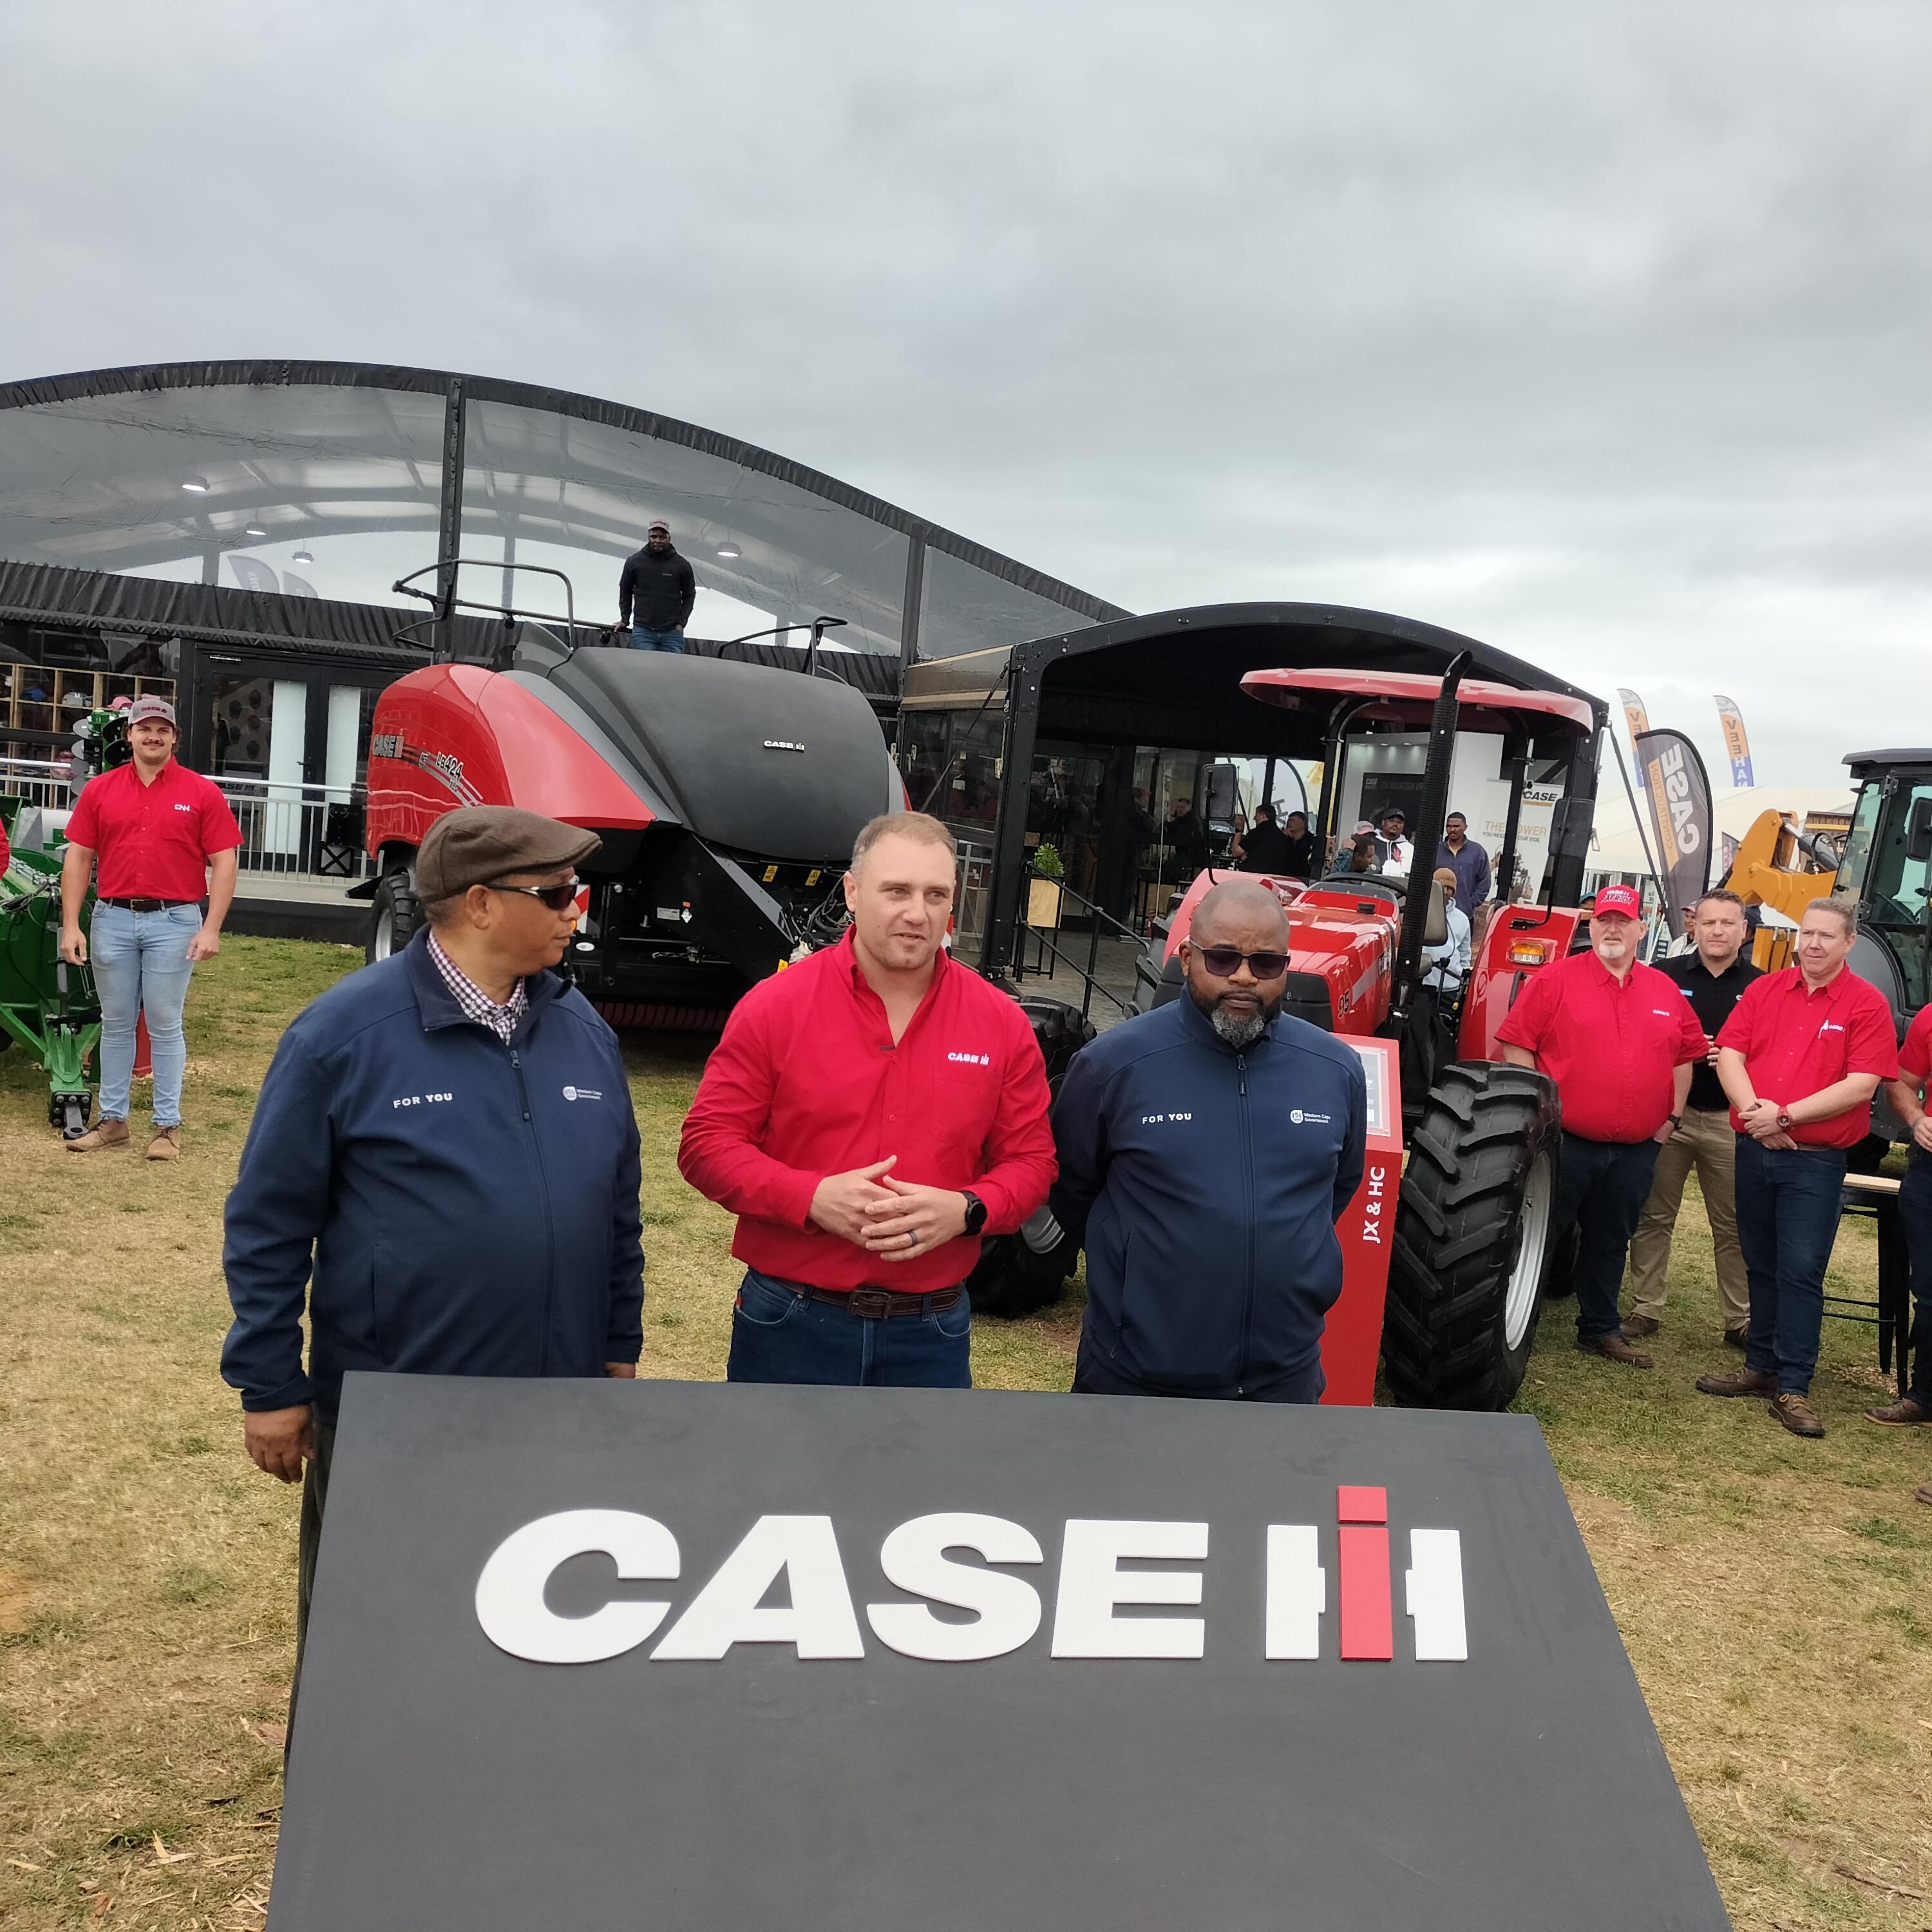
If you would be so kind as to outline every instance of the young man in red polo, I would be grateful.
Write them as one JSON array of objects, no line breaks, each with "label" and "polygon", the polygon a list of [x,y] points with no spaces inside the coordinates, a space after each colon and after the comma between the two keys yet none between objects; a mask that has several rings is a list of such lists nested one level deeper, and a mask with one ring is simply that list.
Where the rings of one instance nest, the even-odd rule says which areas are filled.
[{"label": "young man in red polo", "polygon": [[735,1306],[728,1378],[742,1382],[970,1388],[970,1305],[962,1284],[977,1261],[982,1234],[1014,1232],[1045,1200],[1056,1172],[1043,1059],[1018,1004],[948,957],[942,945],[953,904],[956,860],[953,837],[937,819],[910,812],[875,818],[859,833],[844,890],[853,922],[843,940],[754,986],[733,1011],[684,1124],[678,1164],[690,1184],[739,1216],[732,1251],[747,1267]]},{"label": "young man in red polo", "polygon": [[[128,1145],[130,1095],[138,1020],[145,1011],[153,1048],[153,1130],[147,1158],[171,1161],[179,1156],[182,1088],[186,1058],[182,1013],[194,964],[214,956],[234,892],[242,835],[226,800],[212,782],[178,765],[174,757],[177,734],[173,707],[157,696],[142,696],[128,710],[130,762],[88,780],[67,826],[68,847],[62,874],[62,958],[71,964],[91,963],[101,1011],[100,1118],[91,1132],[67,1144],[70,1151],[84,1154]],[[82,932],[79,916],[98,854],[98,877],[90,938]]]},{"label": "young man in red polo", "polygon": [[1707,1042],[1680,991],[1664,974],[1639,962],[1641,902],[1634,889],[1616,884],[1597,892],[1589,924],[1591,946],[1535,974],[1498,1034],[1508,1062],[1544,1072],[1556,1082],[1562,1110],[1561,1168],[1551,1224],[1551,1238],[1560,1240],[1574,1225],[1581,1236],[1575,1276],[1578,1348],[1629,1366],[1648,1370],[1653,1360],[1623,1336],[1618,1303],[1627,1250],[1652,1184],[1659,1148],[1682,1120],[1694,1064],[1704,1058]]},{"label": "young man in red polo", "polygon": [[1826,1430],[1807,1399],[1821,1340],[1824,1278],[1838,1229],[1847,1152],[1870,1132],[1870,1103],[1880,1082],[1897,1076],[1896,1034],[1885,997],[1846,967],[1857,933],[1856,909],[1834,899],[1816,899],[1805,909],[1796,945],[1798,964],[1763,976],[1748,988],[1718,1034],[1718,1075],[1732,1104],[1731,1122],[1738,1135],[1735,1188],[1740,1240],[1748,1274],[1750,1317],[1743,1372],[1700,1376],[1696,1388],[1714,1396],[1764,1396],[1774,1418],[1796,1436],[1819,1437]]}]

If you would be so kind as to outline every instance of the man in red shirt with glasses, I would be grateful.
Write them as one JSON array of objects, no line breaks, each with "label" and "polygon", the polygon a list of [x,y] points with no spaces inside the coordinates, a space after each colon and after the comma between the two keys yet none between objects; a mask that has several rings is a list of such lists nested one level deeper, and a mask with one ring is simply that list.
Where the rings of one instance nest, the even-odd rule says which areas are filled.
[{"label": "man in red shirt with glasses", "polygon": [[1044,1064],[1030,1024],[1016,1002],[948,957],[943,946],[954,901],[957,848],[946,826],[925,814],[902,812],[874,819],[859,832],[844,889],[853,922],[841,941],[757,985],[736,1006],[709,1061],[682,1132],[678,1164],[690,1184],[739,1216],[732,1252],[747,1266],[735,1306],[728,1378],[741,1382],[970,1388],[970,1305],[963,1284],[977,1260],[982,1234],[1013,1232],[1044,1201],[1055,1173]]},{"label": "man in red shirt with glasses", "polygon": [[1732,1104],[1731,1124],[1738,1133],[1736,1192],[1739,1238],[1748,1275],[1750,1314],[1744,1371],[1700,1376],[1696,1388],[1714,1396],[1767,1398],[1772,1416],[1795,1435],[1815,1438],[1826,1430],[1808,1400],[1821,1337],[1824,1278],[1838,1229],[1847,1152],[1870,1132],[1870,1104],[1880,1083],[1898,1076],[1897,1040],[1889,1007],[1882,993],[1846,968],[1858,928],[1852,906],[1824,898],[1805,908],[1796,943],[1798,965],[1762,976],[1748,988],[1718,1036],[1719,1078]]},{"label": "man in red shirt with glasses", "polygon": [[1560,1173],[1551,1218],[1551,1238],[1559,1241],[1574,1226],[1580,1236],[1575,1278],[1577,1348],[1630,1367],[1650,1369],[1652,1357],[1634,1348],[1623,1336],[1618,1302],[1628,1247],[1651,1190],[1659,1149],[1682,1120],[1694,1069],[1707,1052],[1706,1039],[1677,986],[1663,974],[1639,961],[1641,901],[1635,889],[1613,884],[1598,891],[1590,917],[1590,947],[1534,973],[1497,1034],[1508,1062],[1542,1071],[1556,1083],[1563,1113]]}]

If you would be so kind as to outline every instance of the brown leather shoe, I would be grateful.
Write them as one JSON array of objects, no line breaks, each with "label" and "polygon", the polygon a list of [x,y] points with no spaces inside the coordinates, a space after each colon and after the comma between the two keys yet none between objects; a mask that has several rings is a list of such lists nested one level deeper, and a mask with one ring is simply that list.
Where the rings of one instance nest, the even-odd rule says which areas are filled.
[{"label": "brown leather shoe", "polygon": [[146,1158],[152,1161],[174,1161],[180,1157],[180,1128],[177,1126],[158,1127],[146,1151]]},{"label": "brown leather shoe", "polygon": [[1818,1438],[1825,1436],[1826,1428],[1804,1397],[1790,1392],[1776,1395],[1768,1405],[1770,1414],[1788,1431],[1801,1437]]},{"label": "brown leather shoe", "polygon": [[1748,1346],[1748,1330],[1745,1329],[1726,1329],[1723,1335],[1723,1345],[1743,1352]]},{"label": "brown leather shoe", "polygon": [[1613,1334],[1586,1340],[1579,1339],[1576,1346],[1580,1351],[1631,1367],[1647,1370],[1654,1366],[1652,1356],[1634,1348],[1620,1334]]},{"label": "brown leather shoe", "polygon": [[77,1154],[86,1154],[129,1145],[130,1138],[126,1121],[104,1118],[89,1132],[64,1143],[67,1150]]},{"label": "brown leather shoe", "polygon": [[1622,1318],[1622,1333],[1624,1339],[1632,1340],[1645,1339],[1659,1332],[1662,1325],[1658,1318],[1640,1313],[1634,1312]]},{"label": "brown leather shoe", "polygon": [[1694,1386],[1700,1392],[1720,1397],[1772,1396],[1776,1394],[1775,1377],[1771,1374],[1746,1369],[1736,1374],[1706,1373],[1696,1378]]},{"label": "brown leather shoe", "polygon": [[1929,1409],[1908,1395],[1888,1406],[1871,1408],[1864,1412],[1866,1419],[1884,1426],[1916,1426],[1932,1424],[1932,1409]]}]

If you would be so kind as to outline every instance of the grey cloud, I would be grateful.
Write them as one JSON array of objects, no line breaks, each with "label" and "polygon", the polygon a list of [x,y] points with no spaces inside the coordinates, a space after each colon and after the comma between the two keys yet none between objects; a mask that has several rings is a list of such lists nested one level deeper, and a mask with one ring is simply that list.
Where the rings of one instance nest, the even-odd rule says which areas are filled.
[{"label": "grey cloud", "polygon": [[1767,777],[1822,782],[1882,714],[1924,705],[1928,125],[1922,105],[1932,20],[1919,4],[1529,4],[1529,0],[1234,6],[474,5],[135,8],[16,0],[0,24],[6,374],[230,353],[304,353],[477,368],[634,400],[780,448],[1131,606],[1287,596],[1371,604],[1468,629],[1600,692],[1634,683],[1715,749],[1708,688],[1741,699]]}]

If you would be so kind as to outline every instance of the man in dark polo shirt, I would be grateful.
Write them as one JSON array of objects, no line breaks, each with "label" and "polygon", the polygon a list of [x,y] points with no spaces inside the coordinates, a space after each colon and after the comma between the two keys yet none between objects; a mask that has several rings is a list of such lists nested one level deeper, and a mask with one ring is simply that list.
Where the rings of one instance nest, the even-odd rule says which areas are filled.
[{"label": "man in dark polo shirt", "polygon": [[1816,1438],[1826,1430],[1807,1399],[1820,1346],[1825,1274],[1837,1232],[1847,1151],[1869,1132],[1870,1102],[1880,1083],[1898,1075],[1896,1037],[1886,998],[1846,965],[1856,933],[1856,908],[1834,899],[1816,899],[1805,910],[1796,943],[1798,965],[1762,976],[1745,992],[1718,1035],[1720,1079],[1732,1103],[1731,1123],[1737,1132],[1736,1194],[1740,1238],[1748,1278],[1750,1321],[1743,1372],[1700,1376],[1697,1389],[1713,1396],[1766,1397],[1772,1416],[1794,1435]]},{"label": "man in dark polo shirt", "polygon": [[1627,1249],[1651,1187],[1658,1151],[1682,1118],[1694,1067],[1707,1051],[1702,1033],[1677,986],[1636,957],[1642,934],[1638,893],[1626,886],[1606,886],[1597,893],[1590,922],[1591,949],[1538,970],[1498,1032],[1508,1062],[1542,1070],[1556,1083],[1563,1115],[1561,1170],[1550,1232],[1556,1240],[1576,1226],[1581,1238],[1575,1277],[1578,1348],[1634,1368],[1649,1369],[1652,1358],[1635,1349],[1622,1334],[1617,1305]]},{"label": "man in dark polo shirt", "polygon": [[[174,756],[178,732],[172,706],[156,695],[137,698],[128,713],[130,761],[88,780],[67,826],[68,847],[62,867],[61,957],[70,964],[91,964],[101,1011],[100,1116],[92,1130],[67,1143],[68,1151],[85,1154],[129,1145],[130,1095],[139,1020],[145,1011],[153,1052],[152,1131],[147,1158],[172,1162],[180,1154],[182,1090],[186,1060],[182,1011],[194,964],[214,956],[235,889],[242,834],[228,804],[213,782],[179,765]],[[90,937],[82,932],[80,915],[98,855],[98,872]]]},{"label": "man in dark polo shirt", "polygon": [[747,1268],[734,1306],[728,1380],[768,1383],[970,1388],[970,1303],[963,1285],[978,1259],[982,1234],[1014,1232],[1044,1202],[1055,1172],[1045,1066],[1030,1024],[1016,1002],[948,956],[943,943],[953,906],[957,852],[951,832],[930,815],[907,812],[873,819],[858,833],[844,890],[853,921],[843,940],[754,986],[734,1009],[709,1060],[682,1133],[678,1166],[692,1186],[738,1216],[732,1252]]},{"label": "man in dark polo shirt", "polygon": [[1694,910],[1694,951],[1660,962],[1658,969],[1680,986],[1707,1041],[1706,1063],[1694,1069],[1682,1121],[1659,1154],[1653,1185],[1630,1246],[1631,1302],[1622,1332],[1639,1340],[1658,1332],[1666,1304],[1672,1239],[1686,1179],[1694,1166],[1710,1228],[1726,1344],[1743,1349],[1750,1318],[1746,1272],[1738,1240],[1735,1197],[1735,1135],[1729,1124],[1729,1103],[1715,1072],[1716,1037],[1745,989],[1761,975],[1743,953],[1748,932],[1744,903],[1735,892],[1715,890],[1703,896]]},{"label": "man in dark polo shirt", "polygon": [[[1900,1189],[1899,1211],[1907,1246],[1910,1288],[1916,1306],[1910,1342],[1911,1376],[1909,1392],[1893,1402],[1866,1410],[1867,1419],[1888,1426],[1924,1426],[1932,1424],[1932,1114],[1926,1108],[1928,1086],[1932,1086],[1932,1006],[1917,1013],[1898,1052],[1899,1073],[1887,1086],[1886,1099],[1910,1136],[1909,1165]],[[1917,1490],[1918,1501],[1932,1504],[1932,1482]]]}]

